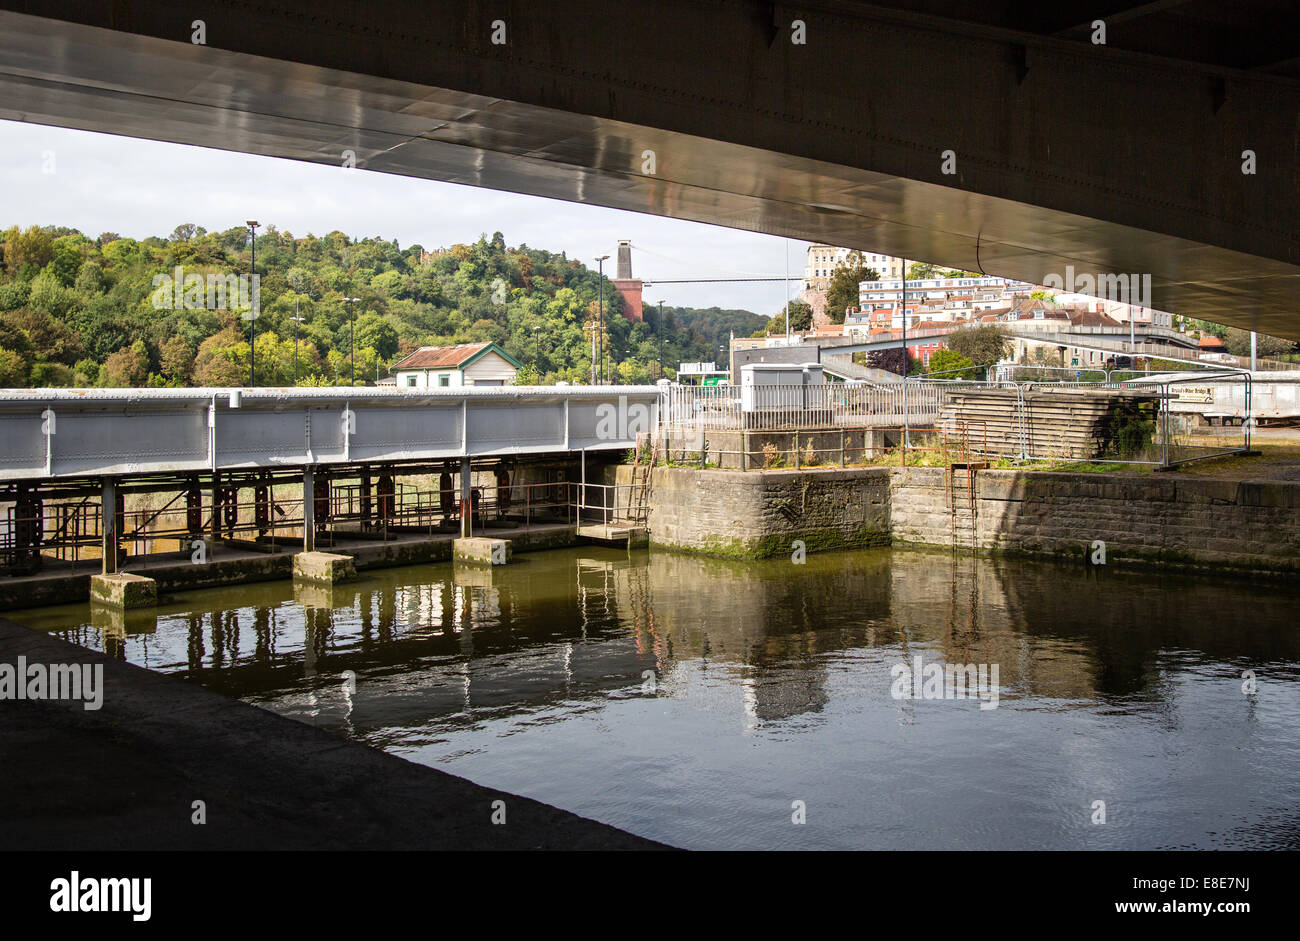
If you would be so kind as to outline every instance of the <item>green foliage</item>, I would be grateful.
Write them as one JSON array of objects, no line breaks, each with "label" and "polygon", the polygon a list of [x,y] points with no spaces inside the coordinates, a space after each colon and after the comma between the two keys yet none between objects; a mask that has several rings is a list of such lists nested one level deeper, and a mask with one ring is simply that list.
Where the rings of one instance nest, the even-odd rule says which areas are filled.
[{"label": "green foliage", "polygon": [[1120,459],[1133,459],[1142,457],[1150,448],[1154,439],[1156,428],[1155,422],[1137,415],[1125,414],[1115,416],[1114,433],[1114,441]]},{"label": "green foliage", "polygon": [[[418,346],[493,340],[527,367],[520,380],[586,382],[591,374],[592,331],[583,328],[602,319],[606,374],[619,382],[650,382],[673,373],[680,361],[723,360],[730,335],[746,336],[768,324],[766,318],[748,311],[662,307],[647,300],[643,322],[632,324],[623,315],[623,298],[593,271],[561,254],[507,244],[501,233],[434,252],[377,238],[355,240],[340,232],[298,238],[266,224],[255,244],[261,296],[254,349],[258,385],[294,383],[310,385],[364,384],[386,375],[391,365]],[[228,297],[209,308],[207,292],[197,306],[171,310],[174,269],[205,282],[249,273],[251,259],[248,229],[239,226],[213,233],[189,221],[177,226],[167,238],[128,239],[109,232],[92,241],[74,230],[51,227],[10,228],[0,234],[0,384],[227,385],[249,382],[250,324]],[[344,297],[359,298],[350,311]]]},{"label": "green foliage", "polygon": [[944,339],[947,349],[968,359],[976,366],[989,366],[998,362],[1009,354],[1010,343],[999,327],[993,325],[986,325],[977,327],[963,329],[950,334]]},{"label": "green foliage", "polygon": [[932,374],[938,374],[935,378],[950,379],[977,379],[982,371],[967,357],[947,348],[936,350],[930,357],[928,371]]},{"label": "green foliage", "polygon": [[860,282],[877,280],[880,274],[874,269],[866,266],[861,255],[857,252],[850,252],[842,262],[838,264],[832,274],[827,292],[826,313],[831,323],[844,324],[847,308],[859,306],[860,293],[859,288]]},{"label": "green foliage", "polygon": [[[1268,357],[1272,358],[1294,353],[1297,345],[1295,342],[1260,333],[1256,337],[1256,349],[1257,357]],[[1227,352],[1240,357],[1250,357],[1250,332],[1233,327],[1226,327],[1222,336]]]},{"label": "green foliage", "polygon": [[[805,331],[811,328],[813,312],[811,306],[801,301],[790,301],[788,305],[791,329],[793,331]],[[765,332],[769,335],[785,334],[785,309],[772,317]]]}]

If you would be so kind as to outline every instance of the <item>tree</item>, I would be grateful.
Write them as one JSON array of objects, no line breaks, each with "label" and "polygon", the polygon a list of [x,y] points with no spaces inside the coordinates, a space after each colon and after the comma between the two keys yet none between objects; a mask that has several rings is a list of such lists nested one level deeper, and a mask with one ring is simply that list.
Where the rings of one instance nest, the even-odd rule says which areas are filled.
[{"label": "tree", "polygon": [[945,340],[945,346],[950,350],[965,357],[977,366],[990,366],[1004,359],[1009,353],[1010,342],[1000,328],[994,325],[984,325],[979,327],[967,328],[949,334]]},{"label": "tree", "polygon": [[[339,232],[297,239],[268,223],[256,243],[262,302],[257,341],[258,383],[292,382],[295,299],[307,320],[300,326],[299,380],[346,381],[352,339],[344,296],[364,298],[356,307],[356,377],[369,382],[401,351],[480,339],[498,340],[517,358],[533,360],[542,381],[586,378],[590,365],[590,336],[582,330],[602,290],[598,273],[564,254],[508,244],[500,232],[467,245],[429,251],[379,238],[353,240]],[[158,275],[170,276],[177,263],[203,279],[249,271],[248,229],[240,225],[210,234],[194,223],[182,223],[166,239],[152,236],[137,241],[108,231],[92,242],[74,229],[44,226],[0,232],[0,312],[16,316],[0,318],[0,346],[18,358],[6,357],[11,381],[228,385],[248,381],[248,325],[227,309],[158,310],[152,305]],[[669,308],[633,326],[623,316],[623,300],[605,280],[605,349],[608,372],[622,382],[660,376],[678,362],[713,360],[731,335],[745,336],[770,323],[767,317],[741,310]],[[812,325],[807,305],[791,304],[791,320],[800,330]]]},{"label": "tree", "polygon": [[53,241],[53,255],[46,269],[52,274],[63,287],[70,288],[74,285],[79,271],[86,258],[84,248],[93,243],[81,236],[65,236]]},{"label": "tree", "polygon": [[930,263],[922,262],[917,261],[911,264],[907,269],[906,278],[909,280],[923,280],[935,278],[937,270],[936,266]]},{"label": "tree", "polygon": [[[1275,357],[1295,352],[1296,344],[1292,341],[1257,333],[1256,351],[1258,357]],[[1250,332],[1233,327],[1227,327],[1223,338],[1226,349],[1232,355],[1246,357],[1250,356]]]},{"label": "tree", "polygon": [[913,359],[902,347],[871,351],[866,354],[866,365],[871,368],[889,371],[901,376],[906,372],[910,372]]},{"label": "tree", "polygon": [[25,269],[31,273],[28,277],[46,266],[54,256],[53,239],[48,231],[34,225],[21,232],[15,225],[7,231],[4,241],[4,258],[7,271],[12,275],[22,275]]},{"label": "tree", "polygon": [[179,335],[173,335],[163,346],[160,352],[160,368],[163,376],[169,379],[185,382],[189,380],[193,370],[194,362],[194,354],[188,343]]},{"label": "tree", "polygon": [[175,228],[169,238],[172,241],[189,241],[197,236],[205,235],[207,230],[192,223],[182,223]]},{"label": "tree", "polygon": [[149,360],[147,350],[143,341],[137,340],[129,347],[119,350],[108,357],[101,370],[101,384],[110,387],[142,387],[148,379]]},{"label": "tree", "polygon": [[866,266],[860,253],[855,251],[848,254],[844,260],[837,265],[832,274],[827,292],[826,313],[831,323],[844,324],[847,307],[857,308],[860,303],[860,283],[864,281],[873,281],[879,279],[879,273],[874,269]]},{"label": "tree", "polygon": [[193,376],[195,383],[200,386],[229,386],[242,384],[248,380],[249,345],[244,337],[231,326],[209,337],[200,344],[194,363]]},{"label": "tree", "polygon": [[[793,331],[802,331],[810,329],[812,324],[812,310],[811,306],[800,301],[790,301],[788,305],[791,329]],[[765,332],[769,335],[785,334],[785,311],[783,310],[772,317]]]},{"label": "tree", "polygon": [[26,386],[29,374],[28,364],[20,354],[12,350],[0,346],[0,387],[12,388]]},{"label": "tree", "polygon": [[930,357],[928,369],[929,374],[940,374],[938,378],[949,379],[977,379],[979,371],[968,357],[947,348],[943,348],[934,352]]}]

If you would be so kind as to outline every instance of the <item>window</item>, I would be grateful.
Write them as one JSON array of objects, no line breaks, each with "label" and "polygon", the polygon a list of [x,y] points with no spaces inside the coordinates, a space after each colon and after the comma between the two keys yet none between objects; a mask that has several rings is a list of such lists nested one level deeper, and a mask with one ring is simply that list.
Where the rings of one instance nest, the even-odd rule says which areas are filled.
[{"label": "window", "polygon": [[443,374],[438,376],[438,383],[439,387],[449,387],[450,383],[450,375]]},{"label": "window", "polygon": [[406,376],[406,387],[415,387],[417,383],[417,378],[414,374]]}]

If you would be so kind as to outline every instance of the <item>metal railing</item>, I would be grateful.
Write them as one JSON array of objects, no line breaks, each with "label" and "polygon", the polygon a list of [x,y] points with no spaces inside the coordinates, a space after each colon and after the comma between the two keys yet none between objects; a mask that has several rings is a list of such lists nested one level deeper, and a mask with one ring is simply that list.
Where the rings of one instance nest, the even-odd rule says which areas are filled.
[{"label": "metal railing", "polygon": [[[291,550],[302,546],[304,501],[299,487],[282,496],[269,486],[261,496],[253,486],[224,490],[214,509],[210,490],[204,490],[201,507],[189,507],[182,501],[186,491],[159,494],[162,506],[124,507],[117,515],[118,544],[125,557],[192,557],[196,540],[268,552]],[[423,489],[399,482],[391,495],[382,495],[373,487],[367,495],[355,481],[334,481],[327,494],[314,495],[317,545],[334,546],[346,539],[375,539],[386,541],[403,536],[458,533],[460,521],[460,496],[458,488],[447,495],[440,489]],[[27,569],[41,557],[73,563],[102,561],[103,552],[102,506],[98,499],[68,500],[63,498],[43,500],[34,511],[12,503],[0,506],[0,569]],[[579,504],[578,483],[558,481],[475,486],[470,490],[474,532],[575,522]]]},{"label": "metal railing", "polygon": [[943,404],[942,392],[911,384],[905,390],[902,383],[890,386],[853,382],[845,383],[831,382],[810,385],[784,384],[704,387],[670,386],[665,390],[661,403],[661,422],[667,426],[682,429],[715,430],[792,430],[816,427],[837,428],[856,428],[899,425],[906,421],[919,424],[934,420]]},{"label": "metal railing", "polygon": [[640,485],[628,484],[611,485],[587,483],[572,483],[574,509],[579,523],[599,523],[607,526],[625,524],[640,525],[646,521],[646,506],[639,498]]},{"label": "metal railing", "polygon": [[[1249,452],[1252,419],[1243,418],[1239,441],[1211,440],[1211,433],[1200,428],[1193,404],[1209,382],[1230,387],[1235,406],[1250,417],[1252,377],[1244,371],[1187,370],[1185,374],[1131,370],[1009,365],[994,371],[1004,377],[984,380],[909,377],[893,385],[842,383],[702,387],[666,386],[661,397],[661,433],[665,434],[665,460],[690,461],[683,454],[683,440],[692,440],[702,466],[725,455],[742,455],[739,467],[806,466],[831,462],[821,455],[838,452],[834,463],[845,464],[845,447],[811,449],[812,441],[795,442],[774,452],[771,443],[754,452],[743,442],[737,450],[705,437],[709,432],[763,431],[795,433],[889,427],[903,429],[899,459],[906,463],[908,451],[935,451],[928,428],[943,432],[939,424],[979,419],[961,412],[960,394],[1003,389],[1012,400],[1011,430],[991,437],[987,457],[1023,461],[1131,463],[1166,468],[1211,457]],[[1050,393],[1092,394],[1114,403],[1095,453],[1082,454],[1053,440],[1034,417],[1046,404],[1069,402]],[[879,447],[849,447],[865,460]],[[1063,425],[1057,439],[1069,436]]]}]

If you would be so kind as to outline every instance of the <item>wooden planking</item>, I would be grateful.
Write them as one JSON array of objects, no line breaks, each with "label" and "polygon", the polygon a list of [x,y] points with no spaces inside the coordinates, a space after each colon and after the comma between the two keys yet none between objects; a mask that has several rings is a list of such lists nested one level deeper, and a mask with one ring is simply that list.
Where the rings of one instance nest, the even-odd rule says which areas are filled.
[{"label": "wooden planking", "polygon": [[1019,455],[1023,444],[1028,456],[1080,460],[1099,456],[1105,450],[1114,420],[1114,410],[1133,416],[1151,412],[1159,397],[1153,393],[1115,393],[1098,390],[1026,390],[1019,397],[1014,389],[953,390],[939,415],[939,427],[955,428],[960,422],[971,423],[971,441],[981,440],[980,422],[986,426],[989,453]]}]

